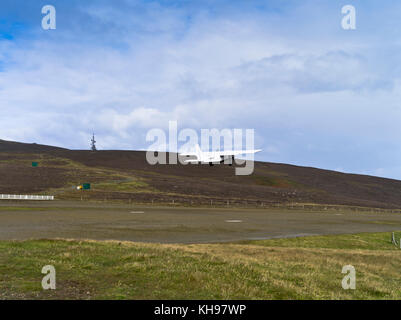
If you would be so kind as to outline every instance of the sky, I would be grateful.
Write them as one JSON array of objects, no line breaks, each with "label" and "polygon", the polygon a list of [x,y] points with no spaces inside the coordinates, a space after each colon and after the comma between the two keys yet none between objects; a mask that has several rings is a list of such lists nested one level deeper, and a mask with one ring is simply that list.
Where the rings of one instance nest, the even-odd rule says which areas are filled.
[{"label": "sky", "polygon": [[[390,0],[383,2],[367,0],[277,1],[242,0],[162,1],[126,0],[65,0],[1,0],[0,7],[0,139],[55,145],[75,149],[89,149],[91,136],[95,131],[98,149],[116,149],[139,150],[147,148],[146,133],[153,128],[168,129],[168,121],[177,121],[179,129],[255,129],[255,147],[264,150],[256,155],[256,160],[284,163],[401,179],[401,18],[401,2]],[[345,30],[341,27],[342,7],[349,4],[356,8],[356,30]],[[56,30],[42,29],[43,5],[53,5],[56,10]]]}]

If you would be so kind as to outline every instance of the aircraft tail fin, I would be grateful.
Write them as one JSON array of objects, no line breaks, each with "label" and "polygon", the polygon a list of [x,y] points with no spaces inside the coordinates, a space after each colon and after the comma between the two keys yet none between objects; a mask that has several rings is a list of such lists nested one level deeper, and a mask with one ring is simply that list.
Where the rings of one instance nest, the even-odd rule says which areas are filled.
[{"label": "aircraft tail fin", "polygon": [[202,159],[201,158],[201,156],[202,152],[200,147],[199,144],[196,144],[195,149],[196,155],[198,160]]}]

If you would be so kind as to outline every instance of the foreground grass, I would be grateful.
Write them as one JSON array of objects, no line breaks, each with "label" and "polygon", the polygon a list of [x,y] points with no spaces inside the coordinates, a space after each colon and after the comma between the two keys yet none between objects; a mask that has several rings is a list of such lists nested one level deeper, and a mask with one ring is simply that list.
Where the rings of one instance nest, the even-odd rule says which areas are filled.
[{"label": "foreground grass", "polygon": [[[401,251],[390,243],[390,233],[367,234],[311,237],[288,239],[280,239],[231,244],[168,245],[120,242],[72,241],[59,240],[11,241],[0,241],[0,299],[22,299],[26,298],[55,299],[401,299]],[[54,265],[57,272],[57,290],[41,290],[42,267],[49,264]],[[356,268],[357,290],[345,290],[341,288],[342,266],[351,264]]]}]

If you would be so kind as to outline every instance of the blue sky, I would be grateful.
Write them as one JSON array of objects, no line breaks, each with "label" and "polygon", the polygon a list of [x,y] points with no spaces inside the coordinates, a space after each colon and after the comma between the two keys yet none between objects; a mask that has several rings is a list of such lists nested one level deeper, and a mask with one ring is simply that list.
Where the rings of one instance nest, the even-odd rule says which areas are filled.
[{"label": "blue sky", "polygon": [[[401,179],[401,65],[401,22],[399,18],[401,3],[397,1],[290,1],[162,1],[96,0],[44,1],[2,0],[0,9],[0,139],[42,143],[87,150],[92,131],[96,132],[99,149],[144,149],[150,144],[145,141],[146,132],[152,128],[167,128],[169,120],[177,120],[180,128],[244,128],[254,128],[256,135],[255,147],[264,149],[257,156],[257,160],[287,163]],[[48,4],[54,5],[57,11],[57,29],[44,31],[41,27],[41,7]],[[356,7],[357,29],[345,31],[341,27],[341,7],[349,3]]]}]

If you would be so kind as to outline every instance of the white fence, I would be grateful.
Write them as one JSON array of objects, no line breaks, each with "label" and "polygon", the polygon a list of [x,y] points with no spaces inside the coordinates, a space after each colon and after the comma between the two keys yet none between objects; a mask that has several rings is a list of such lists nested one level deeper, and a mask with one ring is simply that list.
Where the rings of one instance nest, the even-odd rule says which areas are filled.
[{"label": "white fence", "polygon": [[54,196],[33,195],[16,195],[4,194],[0,194],[0,201],[1,199],[18,200],[54,200]]}]

